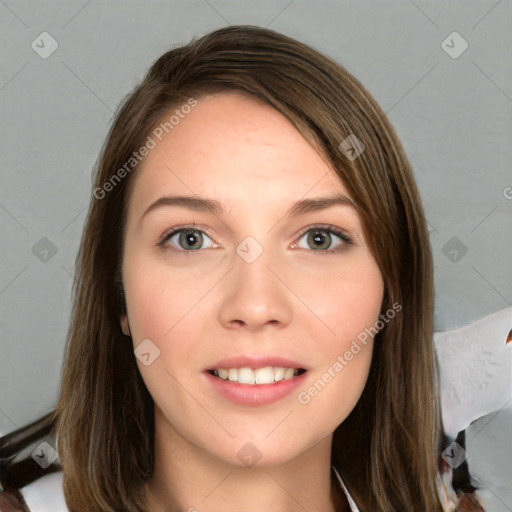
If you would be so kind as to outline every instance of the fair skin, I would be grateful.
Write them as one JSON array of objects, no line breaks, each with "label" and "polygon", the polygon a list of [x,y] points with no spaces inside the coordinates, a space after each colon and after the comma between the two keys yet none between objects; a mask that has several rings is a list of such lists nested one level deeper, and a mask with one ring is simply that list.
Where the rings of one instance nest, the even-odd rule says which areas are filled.
[{"label": "fair skin", "polygon": [[[298,401],[298,394],[309,389],[348,350],[358,334],[378,320],[383,294],[383,279],[365,240],[359,215],[347,202],[293,213],[289,209],[300,200],[348,195],[340,180],[315,150],[283,116],[264,103],[232,92],[198,98],[198,105],[151,150],[138,173],[129,203],[123,259],[123,274],[128,316],[120,319],[124,332],[130,331],[135,349],[146,338],[161,354],[147,366],[137,359],[138,368],[155,404],[155,474],[146,486],[150,510],[228,512],[274,510],[334,510],[331,488],[331,447],[333,431],[352,411],[366,383],[371,360],[372,340],[306,404]],[[290,365],[305,369],[290,392],[262,404],[258,394],[242,404],[221,393],[217,385],[248,388],[250,384],[231,383],[209,373],[221,359],[238,356],[286,358]],[[194,209],[189,202],[156,207],[145,213],[149,206],[163,196],[189,196],[219,201],[225,210]],[[171,229],[189,227],[192,232],[174,234],[158,246],[159,239]],[[327,228],[339,229],[353,241],[348,243]]]}]

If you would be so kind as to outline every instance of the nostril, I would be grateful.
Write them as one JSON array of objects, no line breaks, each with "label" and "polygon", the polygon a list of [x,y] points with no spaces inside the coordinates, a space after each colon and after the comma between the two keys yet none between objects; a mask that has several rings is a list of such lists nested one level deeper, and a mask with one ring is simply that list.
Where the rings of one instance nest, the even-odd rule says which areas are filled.
[{"label": "nostril", "polygon": [[245,322],[241,320],[233,320],[229,322],[229,327],[239,327],[245,325]]}]

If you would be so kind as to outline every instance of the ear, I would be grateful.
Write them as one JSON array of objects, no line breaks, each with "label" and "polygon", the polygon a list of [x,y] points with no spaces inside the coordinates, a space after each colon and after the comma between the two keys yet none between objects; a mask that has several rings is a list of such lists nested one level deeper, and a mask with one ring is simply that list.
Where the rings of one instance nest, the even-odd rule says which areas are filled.
[{"label": "ear", "polygon": [[126,313],[125,315],[122,315],[120,319],[120,324],[123,334],[125,334],[127,336],[131,336],[131,333],[128,320]]}]

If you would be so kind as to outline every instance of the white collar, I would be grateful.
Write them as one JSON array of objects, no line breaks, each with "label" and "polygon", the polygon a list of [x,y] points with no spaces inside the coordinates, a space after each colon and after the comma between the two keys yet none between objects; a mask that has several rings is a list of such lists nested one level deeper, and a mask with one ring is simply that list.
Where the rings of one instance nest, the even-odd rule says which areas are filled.
[{"label": "white collar", "polygon": [[346,496],[350,506],[351,512],[360,512],[357,506],[352,498],[341,477],[338,472],[334,466],[332,466],[332,470],[333,469],[341,487],[344,492]]},{"label": "white collar", "polygon": [[[38,479],[20,490],[31,512],[69,512],[64,499],[63,488],[63,472],[59,471],[50,474]],[[336,468],[332,466],[339,483],[347,498],[352,512],[359,512],[359,510],[347,489]]]},{"label": "white collar", "polygon": [[30,512],[69,512],[64,498],[63,483],[63,472],[60,471],[51,473],[40,478],[19,490],[27,505]]}]

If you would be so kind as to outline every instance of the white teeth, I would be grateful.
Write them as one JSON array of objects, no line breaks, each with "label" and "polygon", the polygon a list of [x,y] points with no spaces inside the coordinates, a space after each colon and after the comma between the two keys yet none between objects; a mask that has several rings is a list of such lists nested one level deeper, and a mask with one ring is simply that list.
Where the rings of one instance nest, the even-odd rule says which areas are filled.
[{"label": "white teeth", "polygon": [[289,380],[298,375],[298,370],[293,368],[276,367],[266,366],[268,367],[259,368],[255,370],[247,367],[224,369],[223,368],[214,370],[212,372],[222,379],[249,385],[258,384],[270,384],[284,380]]},{"label": "white teeth", "polygon": [[255,373],[252,369],[244,367],[238,370],[238,382],[244,384],[254,384],[255,382]]},{"label": "white teeth", "polygon": [[284,380],[289,380],[293,378],[294,374],[294,370],[291,368],[286,368],[284,371]]},{"label": "white teeth", "polygon": [[279,367],[274,369],[274,378],[276,382],[283,380],[284,376],[284,369],[283,367]]},{"label": "white teeth", "polygon": [[263,367],[265,368],[260,368],[254,371],[255,377],[255,382],[258,384],[269,384],[273,382],[275,378],[274,369],[271,367]]}]

